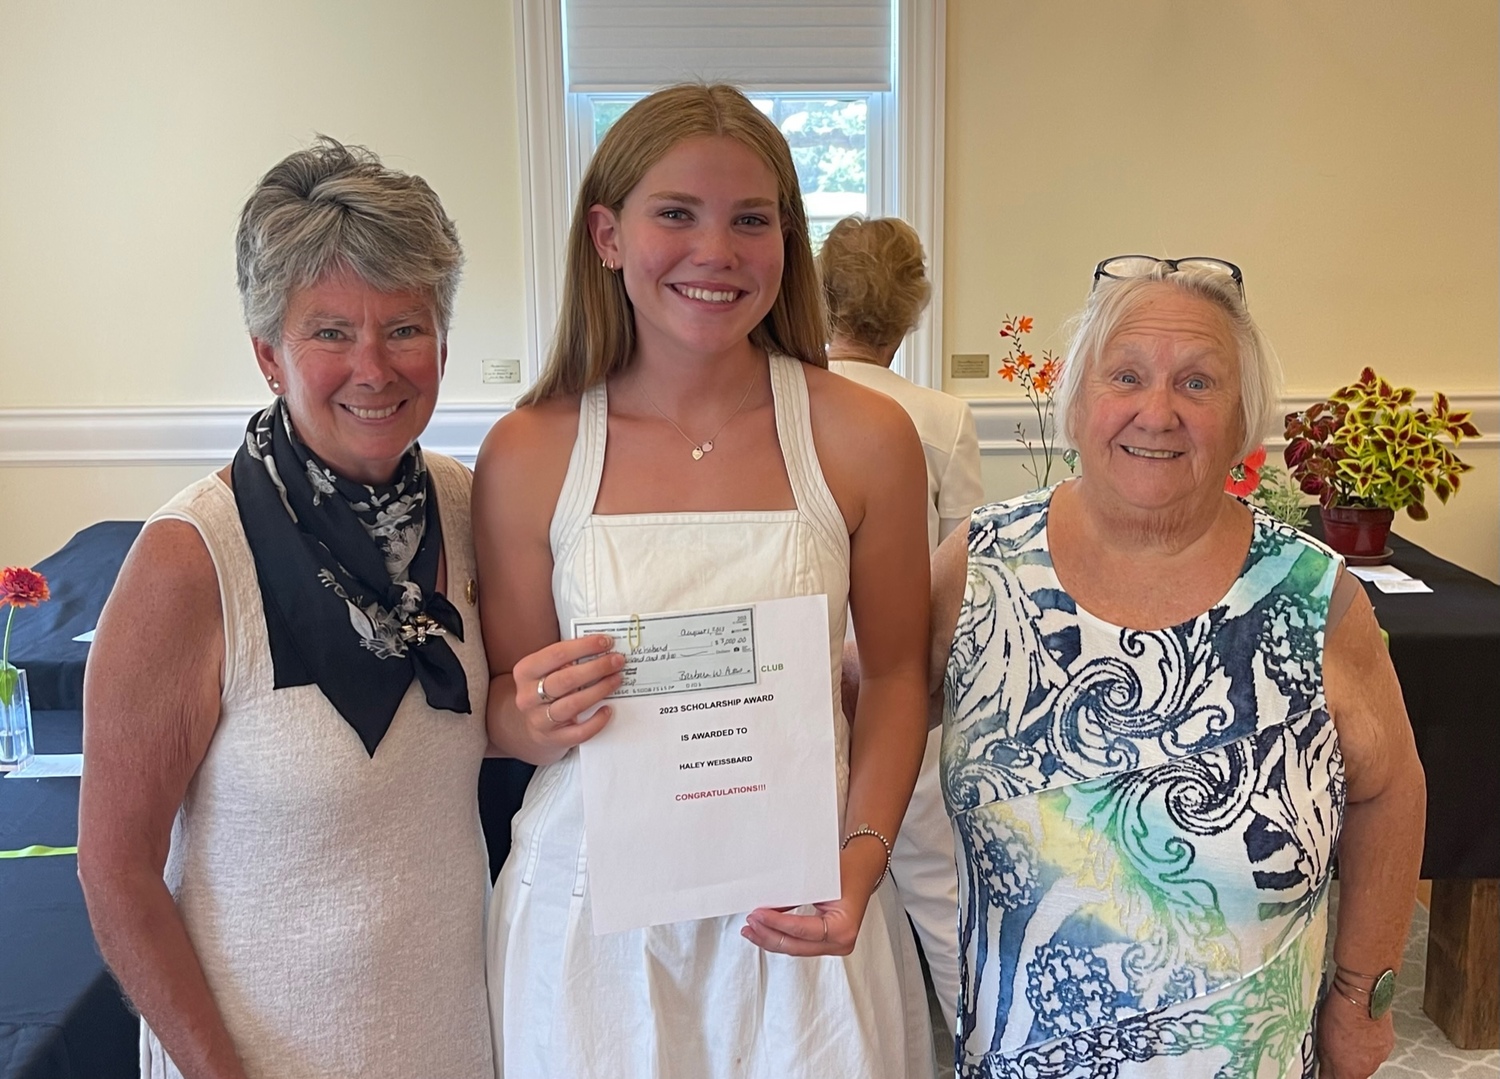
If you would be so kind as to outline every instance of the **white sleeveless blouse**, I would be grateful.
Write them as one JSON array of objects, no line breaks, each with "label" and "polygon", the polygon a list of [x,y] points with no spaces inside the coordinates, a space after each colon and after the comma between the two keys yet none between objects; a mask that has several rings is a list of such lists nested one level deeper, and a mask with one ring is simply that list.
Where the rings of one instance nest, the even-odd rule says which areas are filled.
[{"label": "white sleeveless blouse", "polygon": [[[468,675],[470,715],[430,709],[415,679],[373,757],[316,685],[273,690],[273,670],[255,567],[229,487],[212,475],[182,491],[151,519],[182,519],[197,528],[216,566],[223,612],[225,656],[219,723],[175,821],[165,875],[222,1015],[250,1079],[489,1079],[493,1072],[483,968],[487,862],[477,810],[477,775],[487,741],[484,719],[488,675],[477,609],[464,593],[474,575],[467,468],[447,458],[426,454],[442,520],[449,595],[463,616],[465,640],[450,642]],[[143,1022],[140,1065],[144,1079],[179,1079],[179,1072]]]}]

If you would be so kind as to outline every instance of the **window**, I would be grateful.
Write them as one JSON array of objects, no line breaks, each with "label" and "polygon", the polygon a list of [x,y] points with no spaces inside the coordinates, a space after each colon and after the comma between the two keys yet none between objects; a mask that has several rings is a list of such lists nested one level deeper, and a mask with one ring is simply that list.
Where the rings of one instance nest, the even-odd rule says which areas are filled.
[{"label": "window", "polygon": [[[790,146],[808,216],[814,251],[837,221],[852,214],[882,216],[888,212],[883,196],[890,186],[885,180],[881,151],[885,92],[828,95],[797,93],[751,93],[752,102],[778,125]],[[576,151],[569,159],[578,163],[578,174],[570,176],[569,190],[577,191],[583,168],[606,131],[642,94],[586,93],[572,95],[571,118]]]},{"label": "window", "polygon": [[656,87],[691,78],[719,79],[739,85],[786,135],[796,164],[815,246],[839,219],[851,213],[902,216],[922,235],[934,288],[931,312],[897,357],[895,368],[920,384],[940,386],[941,212],[944,0],[653,0],[649,5],[606,0],[516,0],[516,30],[522,110],[523,218],[530,275],[528,383],[534,379],[555,321],[572,199],[596,142],[633,102]]}]

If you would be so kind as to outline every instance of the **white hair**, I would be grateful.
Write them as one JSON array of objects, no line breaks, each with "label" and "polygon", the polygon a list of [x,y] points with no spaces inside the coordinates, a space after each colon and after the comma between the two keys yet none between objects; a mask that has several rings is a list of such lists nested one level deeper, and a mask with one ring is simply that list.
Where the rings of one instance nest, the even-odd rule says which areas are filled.
[{"label": "white hair", "polygon": [[1163,263],[1150,274],[1127,278],[1101,278],[1081,312],[1073,319],[1074,331],[1053,401],[1061,427],[1070,444],[1079,444],[1074,424],[1078,394],[1085,378],[1122,322],[1149,298],[1154,288],[1163,284],[1212,304],[1223,313],[1237,347],[1240,377],[1239,402],[1243,436],[1237,459],[1242,459],[1260,445],[1279,417],[1283,370],[1272,348],[1250,315],[1236,283],[1226,275],[1191,269],[1172,270]]}]

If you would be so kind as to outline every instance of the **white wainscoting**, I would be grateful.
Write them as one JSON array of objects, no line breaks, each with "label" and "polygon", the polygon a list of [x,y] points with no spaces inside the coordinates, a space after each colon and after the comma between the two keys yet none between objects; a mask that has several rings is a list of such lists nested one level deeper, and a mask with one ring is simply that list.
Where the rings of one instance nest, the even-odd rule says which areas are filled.
[{"label": "white wainscoting", "polygon": [[[191,407],[129,407],[0,409],[0,466],[191,465],[209,467],[229,461],[243,439],[248,418],[257,405]],[[465,404],[439,406],[422,441],[424,446],[472,464],[480,442],[492,424],[512,406],[508,404]]]},{"label": "white wainscoting", "polygon": [[[1028,436],[1035,440],[1037,428],[1035,411],[1023,398],[1002,399],[974,399],[969,402],[974,415],[982,454],[988,456],[1025,454],[1025,450],[1018,440],[1017,424],[1021,425]],[[1454,410],[1468,410],[1473,413],[1472,420],[1483,434],[1480,438],[1467,440],[1461,445],[1500,446],[1500,392],[1473,392],[1449,395],[1450,405]],[[1319,398],[1313,393],[1285,395],[1280,409],[1283,413],[1303,409]],[[1274,451],[1285,447],[1285,438],[1267,439],[1267,447]]]},{"label": "white wainscoting", "polygon": [[[256,405],[188,407],[120,407],[0,409],[0,467],[144,465],[193,465],[206,467],[227,462],[242,440],[247,418]],[[482,438],[494,421],[511,408],[509,403],[471,404],[439,405],[422,441],[424,446],[471,464]],[[971,400],[982,453],[987,456],[1014,456],[1026,453],[1016,436],[1018,422],[1035,438],[1035,414],[1024,398]],[[1483,436],[1464,445],[1500,445],[1500,391],[1453,394],[1452,407],[1471,410]],[[1316,396],[1304,394],[1285,397],[1283,411],[1306,407]],[[1280,439],[1267,443],[1275,450],[1283,444]]]}]

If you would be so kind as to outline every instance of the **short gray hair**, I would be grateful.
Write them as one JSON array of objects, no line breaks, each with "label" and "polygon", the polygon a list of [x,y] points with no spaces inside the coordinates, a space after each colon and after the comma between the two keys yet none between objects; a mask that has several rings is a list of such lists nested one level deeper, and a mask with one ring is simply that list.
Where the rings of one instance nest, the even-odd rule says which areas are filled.
[{"label": "short gray hair", "polygon": [[361,146],[347,146],[321,135],[312,146],[289,155],[262,178],[242,209],[236,240],[238,286],[247,327],[252,336],[279,345],[288,302],[293,291],[310,286],[331,270],[347,269],[380,291],[415,291],[427,294],[436,307],[440,333],[446,333],[464,259],[455,229],[436,194],[422,178],[384,167],[376,154]]},{"label": "short gray hair", "polygon": [[1240,370],[1240,408],[1244,434],[1239,460],[1258,448],[1279,417],[1283,370],[1271,346],[1250,315],[1236,283],[1225,275],[1190,269],[1173,271],[1161,264],[1151,274],[1122,279],[1100,278],[1082,311],[1073,319],[1074,331],[1053,401],[1068,442],[1078,445],[1074,423],[1077,397],[1087,374],[1124,320],[1147,299],[1154,286],[1166,285],[1211,304],[1223,313],[1237,347]]}]

